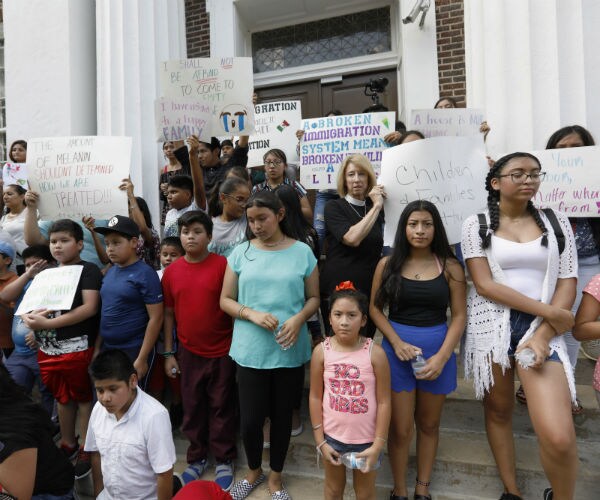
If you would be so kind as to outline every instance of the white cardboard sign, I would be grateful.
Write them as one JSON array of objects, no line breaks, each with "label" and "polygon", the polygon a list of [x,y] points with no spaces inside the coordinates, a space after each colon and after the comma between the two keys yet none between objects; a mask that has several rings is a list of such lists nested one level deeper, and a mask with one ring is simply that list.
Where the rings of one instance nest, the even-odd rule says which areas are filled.
[{"label": "white cardboard sign", "polygon": [[418,130],[427,138],[441,136],[467,136],[478,135],[480,126],[484,119],[484,113],[482,109],[460,108],[444,108],[442,109],[426,109],[412,110],[410,122],[410,129]]}]

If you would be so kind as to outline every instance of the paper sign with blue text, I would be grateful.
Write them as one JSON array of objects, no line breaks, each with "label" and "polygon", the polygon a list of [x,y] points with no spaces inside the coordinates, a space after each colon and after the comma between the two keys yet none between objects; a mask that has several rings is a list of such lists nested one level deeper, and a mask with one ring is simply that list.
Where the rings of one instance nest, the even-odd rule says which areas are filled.
[{"label": "paper sign with blue text", "polygon": [[212,106],[198,101],[193,101],[189,99],[162,97],[155,101],[155,112],[156,134],[158,142],[183,140],[192,135],[197,136],[201,141],[210,143],[211,139]]},{"label": "paper sign with blue text", "polygon": [[470,137],[438,137],[410,142],[383,151],[382,168],[379,182],[385,186],[387,197],[384,203],[385,219],[384,244],[392,247],[400,215],[407,204],[415,200],[426,200],[432,202],[439,211],[451,244],[460,242],[462,223],[469,215],[481,212],[486,208],[487,193],[485,189],[485,178],[489,171],[482,136]]},{"label": "paper sign with blue text", "polygon": [[130,137],[88,136],[75,136],[71,137],[59,137],[37,138],[29,140],[27,159],[30,189],[39,193],[40,199],[38,208],[41,220],[54,220],[62,218],[77,220],[90,215],[96,219],[109,219],[116,214],[125,215],[129,213],[126,192],[119,189],[122,179],[129,177],[132,141]]},{"label": "paper sign with blue text", "polygon": [[303,120],[301,128],[305,131],[300,143],[300,164],[301,182],[306,188],[321,189],[336,189],[338,168],[346,156],[356,153],[361,153],[369,159],[377,175],[379,174],[382,155],[383,151],[388,147],[383,138],[389,133],[394,131],[395,123],[395,112],[380,112],[337,116]]},{"label": "paper sign with blue text", "polygon": [[600,217],[600,171],[598,167],[600,163],[600,146],[586,146],[588,147],[564,148],[551,150],[533,151],[532,154],[538,158],[546,175],[533,200],[535,204],[541,208],[552,208],[564,213],[570,217]]},{"label": "paper sign with blue text", "polygon": [[420,131],[427,138],[441,136],[470,136],[480,134],[479,129],[481,124],[484,120],[484,113],[482,109],[460,108],[445,108],[441,109],[428,109],[412,110],[410,124],[410,129]]}]

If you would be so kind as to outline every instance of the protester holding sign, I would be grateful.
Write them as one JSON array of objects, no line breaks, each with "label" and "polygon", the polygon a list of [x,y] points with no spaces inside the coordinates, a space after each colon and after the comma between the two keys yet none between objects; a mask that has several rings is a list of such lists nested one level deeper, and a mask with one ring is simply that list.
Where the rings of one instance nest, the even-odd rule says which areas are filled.
[{"label": "protester holding sign", "polygon": [[263,158],[266,175],[265,181],[253,187],[253,193],[265,190],[272,191],[281,185],[290,185],[296,192],[299,198],[303,214],[307,221],[312,222],[313,214],[312,209],[308,201],[306,189],[298,182],[290,179],[286,176],[287,160],[285,153],[280,149],[272,149],[266,152]]},{"label": "protester holding sign", "polygon": [[[339,169],[337,183],[340,199],[329,201],[325,207],[327,258],[323,267],[320,290],[321,294],[321,309],[327,332],[329,329],[328,320],[329,316],[328,299],[338,283],[351,280],[357,289],[369,296],[371,292],[372,278],[383,249],[383,202],[386,195],[384,185],[377,185],[374,171],[368,159],[363,154],[351,154],[344,159]],[[372,338],[375,332],[375,326],[369,318],[366,328],[366,335]]]},{"label": "protester holding sign", "polygon": [[[408,496],[406,481],[409,452],[415,422],[417,429],[417,475],[415,499],[429,500],[429,486],[437,449],[440,419],[446,395],[456,390],[457,372],[454,350],[463,333],[466,317],[466,282],[463,270],[451,251],[439,211],[431,202],[419,200],[408,204],[401,214],[391,255],[380,260],[374,275],[371,295],[370,316],[384,336],[382,346],[390,363],[392,387],[392,419],[389,442],[389,454],[394,480],[394,488],[390,496],[390,500],[399,500]],[[418,371],[414,371],[411,363],[419,354],[427,361]],[[451,309],[451,322],[447,325],[447,307]],[[383,312],[389,306],[389,315]]]},{"label": "protester holding sign", "polygon": [[464,350],[465,375],[474,377],[476,397],[483,398],[487,435],[505,490],[503,498],[515,500],[520,495],[515,476],[515,453],[512,429],[514,378],[515,368],[528,397],[528,410],[540,447],[541,462],[557,499],[573,499],[578,464],[574,429],[570,403],[576,399],[573,373],[562,334],[572,328],[574,319],[571,309],[575,298],[577,271],[577,258],[573,233],[566,217],[560,213],[539,211],[532,202],[544,176],[538,158],[528,153],[514,153],[498,159],[487,175],[485,186],[488,193],[488,208],[485,214],[473,215],[464,220],[461,248],[474,285],[469,292]]},{"label": "protester holding sign", "polygon": [[7,212],[0,220],[0,230],[3,230],[10,234],[15,244],[16,249],[15,264],[20,274],[24,271],[23,262],[21,255],[23,251],[27,246],[24,237],[24,227],[27,210],[24,200],[26,189],[16,184],[12,184],[4,187],[3,199]]},{"label": "protester holding sign", "polygon": [[212,137],[210,143],[204,142],[200,142],[197,153],[203,171],[204,183],[204,188],[207,194],[211,192],[216,184],[223,179],[229,168],[235,166],[239,166],[246,167],[248,159],[248,136],[241,135],[231,155],[225,162],[221,162],[221,146],[219,141],[216,137]]}]

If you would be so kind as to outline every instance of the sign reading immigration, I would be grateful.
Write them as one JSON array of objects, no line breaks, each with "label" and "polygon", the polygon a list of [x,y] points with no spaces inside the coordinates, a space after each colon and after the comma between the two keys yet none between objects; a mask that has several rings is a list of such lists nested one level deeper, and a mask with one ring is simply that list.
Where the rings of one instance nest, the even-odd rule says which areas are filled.
[{"label": "sign reading immigration", "polygon": [[256,131],[249,139],[248,167],[263,165],[263,156],[270,149],[277,148],[284,151],[289,163],[296,163],[298,160],[296,131],[301,127],[301,101],[282,101],[255,105],[255,127]]},{"label": "sign reading immigration", "polygon": [[158,142],[184,140],[191,135],[197,136],[201,141],[210,142],[211,138],[210,126],[212,119],[212,109],[210,105],[198,101],[194,101],[190,99],[161,97],[155,101],[155,112],[156,134]]},{"label": "sign reading immigration", "polygon": [[55,220],[61,218],[68,218],[79,220],[87,214],[97,219],[109,219],[116,214],[128,215],[127,194],[118,188],[124,178],[128,178],[131,155],[131,137],[121,137],[76,136],[78,137],[57,137],[33,139],[29,141],[27,162],[30,188],[40,194],[39,213],[42,220]]},{"label": "sign reading immigration", "polygon": [[47,269],[36,275],[26,292],[15,314],[18,316],[32,311],[41,310],[57,311],[64,310],[70,310],[73,304],[73,301],[83,268],[81,265],[69,265],[55,268]]},{"label": "sign reading immigration", "polygon": [[3,166],[2,173],[2,178],[4,186],[12,185],[16,185],[20,186],[25,189],[28,187],[27,182],[27,165],[23,163],[12,163],[8,162]]},{"label": "sign reading immigration", "polygon": [[382,153],[387,146],[383,138],[394,130],[395,120],[395,113],[390,112],[336,116],[303,120],[301,128],[305,131],[301,140],[300,151],[300,160],[301,182],[306,188],[323,189],[330,189],[336,187],[338,168],[345,157],[351,154],[358,153],[364,154],[370,161],[376,171],[379,175]]},{"label": "sign reading immigration", "polygon": [[484,112],[480,109],[458,108],[446,108],[442,109],[430,109],[412,110],[410,124],[410,129],[421,131],[426,138],[430,137],[445,136],[467,136],[478,135],[481,124],[484,120]]},{"label": "sign reading immigration", "polygon": [[253,85],[252,58],[248,57],[215,57],[165,61],[160,64],[159,71],[162,90],[165,97],[181,99],[188,99],[192,102],[199,102],[209,106],[212,114],[210,132],[211,136],[234,135],[248,135],[254,133],[254,107],[252,103]]},{"label": "sign reading immigration", "polygon": [[548,207],[563,212],[570,217],[600,217],[600,172],[597,167],[600,163],[600,146],[587,146],[589,147],[566,148],[531,152],[541,161],[542,171],[546,171],[546,176],[533,200],[536,205],[542,208]]},{"label": "sign reading immigration", "polygon": [[488,168],[482,136],[471,137],[439,137],[415,141],[388,149],[383,152],[382,170],[379,182],[385,186],[387,197],[384,204],[386,222],[384,234],[384,244],[392,246],[401,212],[409,202],[420,199],[432,202],[439,211],[451,244],[460,242],[462,224],[465,218],[472,214],[479,213],[485,209],[487,196],[484,186]]}]

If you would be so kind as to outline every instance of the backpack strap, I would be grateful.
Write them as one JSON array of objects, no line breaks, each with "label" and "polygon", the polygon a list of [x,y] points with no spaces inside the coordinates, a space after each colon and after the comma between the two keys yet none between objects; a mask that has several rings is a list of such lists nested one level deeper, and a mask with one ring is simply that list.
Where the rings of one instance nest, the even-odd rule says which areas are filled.
[{"label": "backpack strap", "polygon": [[483,240],[484,242],[487,235],[488,227],[487,220],[484,213],[479,213],[477,215],[479,223],[479,235],[483,243]]},{"label": "backpack strap", "polygon": [[557,240],[559,250],[559,254],[563,253],[565,246],[565,236],[563,232],[562,228],[554,212],[551,208],[543,208],[542,210],[546,216],[550,223],[554,232],[555,236]]}]

